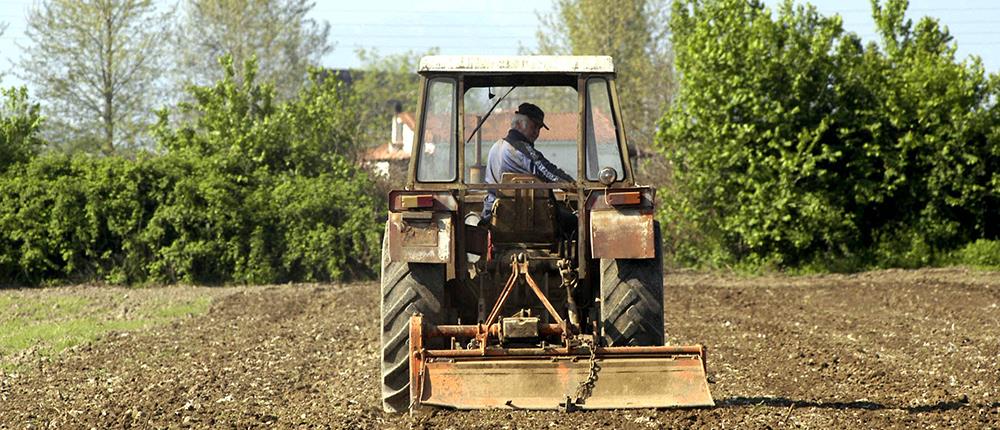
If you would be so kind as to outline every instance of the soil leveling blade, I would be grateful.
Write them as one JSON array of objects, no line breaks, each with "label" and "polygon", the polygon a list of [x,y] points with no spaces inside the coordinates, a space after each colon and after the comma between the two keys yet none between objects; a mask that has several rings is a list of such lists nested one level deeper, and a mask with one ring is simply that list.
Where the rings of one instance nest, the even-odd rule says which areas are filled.
[{"label": "soil leveling blade", "polygon": [[[715,406],[706,381],[704,348],[696,346],[596,347],[592,359],[588,347],[512,348],[417,350],[411,354],[411,395],[414,406],[426,405],[460,409],[478,409],[501,408],[543,410],[696,407]],[[592,383],[581,395],[581,388],[588,380]]]}]

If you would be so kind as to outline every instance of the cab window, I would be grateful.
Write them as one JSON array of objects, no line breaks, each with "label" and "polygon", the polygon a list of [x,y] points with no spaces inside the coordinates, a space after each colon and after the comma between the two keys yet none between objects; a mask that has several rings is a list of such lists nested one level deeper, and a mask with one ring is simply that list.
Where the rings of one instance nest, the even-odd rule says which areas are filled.
[{"label": "cab window", "polygon": [[598,180],[599,171],[606,167],[613,167],[618,174],[618,180],[623,179],[624,173],[617,130],[617,120],[614,116],[611,104],[610,91],[608,81],[603,78],[592,78],[587,81],[587,106],[586,110],[587,124],[585,135],[587,148],[587,180]]},{"label": "cab window", "polygon": [[456,157],[456,138],[457,128],[455,110],[455,84],[452,79],[436,78],[428,82],[423,109],[424,119],[424,126],[416,153],[417,159],[416,177],[419,182],[446,182],[453,181],[456,177],[457,166]]},{"label": "cab window", "polygon": [[[505,137],[510,129],[514,113],[521,103],[528,102],[538,105],[545,113],[545,121],[549,128],[541,130],[535,146],[547,159],[573,177],[577,176],[578,133],[579,121],[577,88],[566,86],[527,86],[523,87],[473,87],[468,89],[464,96],[464,110],[465,150],[465,183],[483,183],[489,151],[494,144]],[[502,96],[506,96],[488,116],[489,109]],[[480,121],[484,122],[479,130],[474,132]]]}]

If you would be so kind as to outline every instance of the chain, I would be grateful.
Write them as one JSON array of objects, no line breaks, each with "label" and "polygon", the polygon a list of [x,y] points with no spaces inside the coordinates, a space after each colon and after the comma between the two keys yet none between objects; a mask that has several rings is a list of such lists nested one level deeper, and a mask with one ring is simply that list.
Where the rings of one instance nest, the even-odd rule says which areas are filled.
[{"label": "chain", "polygon": [[[574,293],[577,287],[579,281],[577,272],[572,266],[572,262],[568,259],[558,260],[557,265],[561,278],[561,287],[566,288],[567,296],[567,315],[571,324],[578,327],[580,323],[580,319],[578,313],[579,309],[574,298]],[[566,335],[571,334],[567,331]]]},{"label": "chain", "polygon": [[576,403],[581,404],[592,395],[593,389],[598,379],[598,373],[601,368],[596,359],[596,346],[592,339],[585,339],[582,344],[587,346],[590,352],[589,360],[590,364],[588,377],[578,386],[576,393]]},{"label": "chain", "polygon": [[561,286],[570,288],[571,290],[576,288],[579,280],[577,271],[572,268],[570,259],[562,259],[557,264],[561,278]]}]

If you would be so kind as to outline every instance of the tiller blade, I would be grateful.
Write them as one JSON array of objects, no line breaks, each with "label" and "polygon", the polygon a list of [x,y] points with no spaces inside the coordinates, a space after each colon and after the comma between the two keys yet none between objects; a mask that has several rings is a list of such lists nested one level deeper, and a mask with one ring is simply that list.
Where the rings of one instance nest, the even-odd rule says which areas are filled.
[{"label": "tiller blade", "polygon": [[[526,348],[486,348],[429,350],[423,348],[426,338],[454,336],[459,333],[467,337],[483,330],[483,326],[423,326],[421,316],[415,315],[411,320],[411,408],[427,405],[459,409],[477,409],[498,408],[550,410],[691,407],[715,406],[708,388],[705,366],[705,349],[701,346],[595,347],[592,352],[590,345]],[[555,324],[545,327],[545,331],[558,332],[563,328]]]}]

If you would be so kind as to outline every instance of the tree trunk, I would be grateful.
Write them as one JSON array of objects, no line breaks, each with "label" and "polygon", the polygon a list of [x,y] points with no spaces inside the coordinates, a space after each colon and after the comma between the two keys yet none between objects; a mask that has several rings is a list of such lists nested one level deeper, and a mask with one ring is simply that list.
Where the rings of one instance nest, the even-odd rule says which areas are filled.
[{"label": "tree trunk", "polygon": [[106,156],[114,154],[114,123],[113,119],[114,105],[114,97],[113,90],[114,80],[112,75],[114,72],[114,36],[113,10],[107,9],[103,11],[104,15],[105,29],[105,41],[104,46],[105,52],[103,68],[103,86],[102,90],[104,101],[102,116],[104,127],[104,139],[102,143],[102,151]]}]

